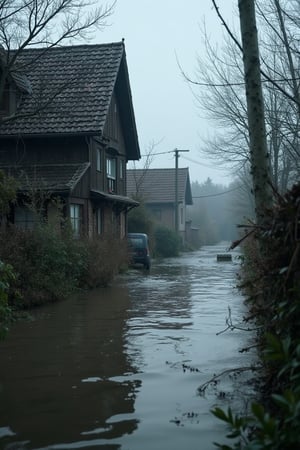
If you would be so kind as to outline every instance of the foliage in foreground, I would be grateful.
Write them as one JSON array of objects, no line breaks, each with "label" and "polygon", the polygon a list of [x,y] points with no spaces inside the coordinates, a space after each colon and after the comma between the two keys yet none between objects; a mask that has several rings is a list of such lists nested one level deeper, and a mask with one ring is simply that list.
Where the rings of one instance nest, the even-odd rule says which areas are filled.
[{"label": "foliage in foreground", "polygon": [[[284,197],[278,196],[276,204],[272,210],[268,212],[268,225],[264,228],[253,228],[252,238],[246,244],[246,255],[244,266],[242,287],[248,295],[250,314],[263,331],[258,333],[257,339],[260,356],[264,369],[264,378],[261,382],[261,400],[252,404],[249,416],[243,417],[233,414],[230,409],[226,412],[219,408],[213,410],[214,415],[227,423],[230,428],[229,438],[235,439],[233,445],[215,445],[224,450],[240,449],[255,450],[292,450],[300,448],[300,337],[299,333],[300,325],[300,184],[293,187]],[[257,252],[258,240],[262,243],[263,252]]]},{"label": "foliage in foreground", "polygon": [[23,308],[63,299],[67,297],[79,287],[87,287],[106,286],[113,278],[118,271],[122,263],[126,262],[125,250],[121,252],[122,245],[119,240],[108,236],[98,239],[74,239],[71,230],[66,227],[62,232],[58,232],[55,228],[47,224],[40,224],[33,230],[22,230],[12,227],[0,233],[0,258],[6,263],[11,265],[18,276],[11,281],[8,292],[9,306],[16,308]]}]

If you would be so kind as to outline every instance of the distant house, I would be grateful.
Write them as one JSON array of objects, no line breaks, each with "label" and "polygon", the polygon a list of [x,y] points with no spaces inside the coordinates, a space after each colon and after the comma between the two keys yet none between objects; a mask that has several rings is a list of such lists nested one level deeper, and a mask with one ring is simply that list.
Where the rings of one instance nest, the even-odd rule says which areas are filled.
[{"label": "distant house", "polygon": [[[175,217],[176,211],[176,170],[171,167],[166,169],[147,169],[127,170],[127,195],[134,198],[142,200],[153,218],[156,222],[169,228],[175,231],[176,225],[176,221]],[[186,205],[192,205],[192,195],[188,168],[179,168],[177,176],[177,197],[178,231],[185,242],[187,228]]]},{"label": "distant house", "polygon": [[[75,234],[92,236],[106,232],[113,232],[122,237],[126,231],[126,218],[128,210],[139,204],[126,195],[126,164],[128,160],[139,160],[140,153],[126,59],[124,42],[96,45],[83,45],[63,47],[24,49],[17,57],[7,76],[4,93],[0,102],[0,168],[19,181],[18,202],[12,209],[11,221],[22,228],[31,228],[35,220],[33,212],[27,205],[34,192],[44,198],[43,213],[49,219],[53,214],[53,198],[60,198],[65,216],[69,217]],[[10,59],[17,53],[6,54],[0,48],[0,73],[8,67]]]}]

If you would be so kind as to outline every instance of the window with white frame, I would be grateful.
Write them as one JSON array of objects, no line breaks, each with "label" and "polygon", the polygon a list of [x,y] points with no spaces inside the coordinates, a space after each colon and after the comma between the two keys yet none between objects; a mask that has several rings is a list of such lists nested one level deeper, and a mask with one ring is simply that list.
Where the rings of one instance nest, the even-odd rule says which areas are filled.
[{"label": "window with white frame", "polygon": [[115,192],[116,186],[116,159],[114,158],[107,158],[106,163],[106,169],[108,187],[108,191],[111,192]]},{"label": "window with white frame", "polygon": [[79,237],[81,232],[82,222],[82,205],[78,204],[70,204],[70,219],[73,232],[75,237]]}]

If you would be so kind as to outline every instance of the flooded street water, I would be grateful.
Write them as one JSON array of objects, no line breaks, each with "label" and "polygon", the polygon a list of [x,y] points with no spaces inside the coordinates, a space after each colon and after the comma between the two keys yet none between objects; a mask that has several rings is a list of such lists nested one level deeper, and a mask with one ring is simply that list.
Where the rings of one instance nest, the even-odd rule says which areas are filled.
[{"label": "flooded street water", "polygon": [[[198,395],[197,388],[215,374],[229,368],[247,364],[250,357],[242,355],[237,351],[247,344],[247,333],[238,331],[216,334],[224,329],[229,305],[235,322],[240,321],[244,313],[243,299],[235,287],[238,262],[233,251],[233,262],[217,262],[216,255],[226,251],[226,242],[175,258],[153,263],[150,273],[134,269],[119,277],[112,287],[82,293],[69,300],[40,308],[32,312],[32,320],[20,322],[14,325],[5,341],[0,343],[0,448],[6,450],[29,449],[54,449],[58,450],[94,448],[104,450],[212,450],[214,441],[225,442],[226,427],[209,412],[214,405],[225,407],[232,401],[239,402],[241,407],[246,395],[246,379],[240,377],[235,381],[229,377],[224,379],[218,389],[210,387],[204,396]],[[219,388],[226,394],[219,397]]]}]

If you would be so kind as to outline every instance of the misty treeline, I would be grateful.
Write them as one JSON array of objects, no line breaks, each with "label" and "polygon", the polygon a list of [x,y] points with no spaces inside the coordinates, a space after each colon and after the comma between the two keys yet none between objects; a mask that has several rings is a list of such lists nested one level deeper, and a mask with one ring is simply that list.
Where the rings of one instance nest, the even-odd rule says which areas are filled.
[{"label": "misty treeline", "polygon": [[[300,28],[300,1],[257,0],[256,9],[264,103],[267,144],[269,157],[271,184],[278,192],[283,193],[300,178],[300,150],[299,141],[300,99],[299,85],[300,75],[300,54],[299,50]],[[231,35],[226,32],[221,45],[215,46],[208,31],[203,26],[202,33],[206,51],[204,56],[198,58],[197,72],[194,80],[190,80],[193,84],[194,94],[203,113],[212,123],[215,132],[203,140],[202,152],[217,164],[227,167],[231,173],[251,190],[249,174],[251,165],[249,147],[248,121],[244,79],[243,57],[240,44],[239,31],[231,28]]]},{"label": "misty treeline", "polygon": [[239,228],[236,226],[246,222],[250,219],[254,219],[254,204],[253,199],[247,187],[237,179],[226,186],[221,184],[216,184],[209,178],[204,182],[200,183],[197,181],[191,183],[192,194],[193,198],[193,205],[187,207],[187,212],[188,218],[192,220],[192,227],[199,229],[200,241],[201,245],[210,245],[224,240],[229,241],[235,240],[239,235]]}]

